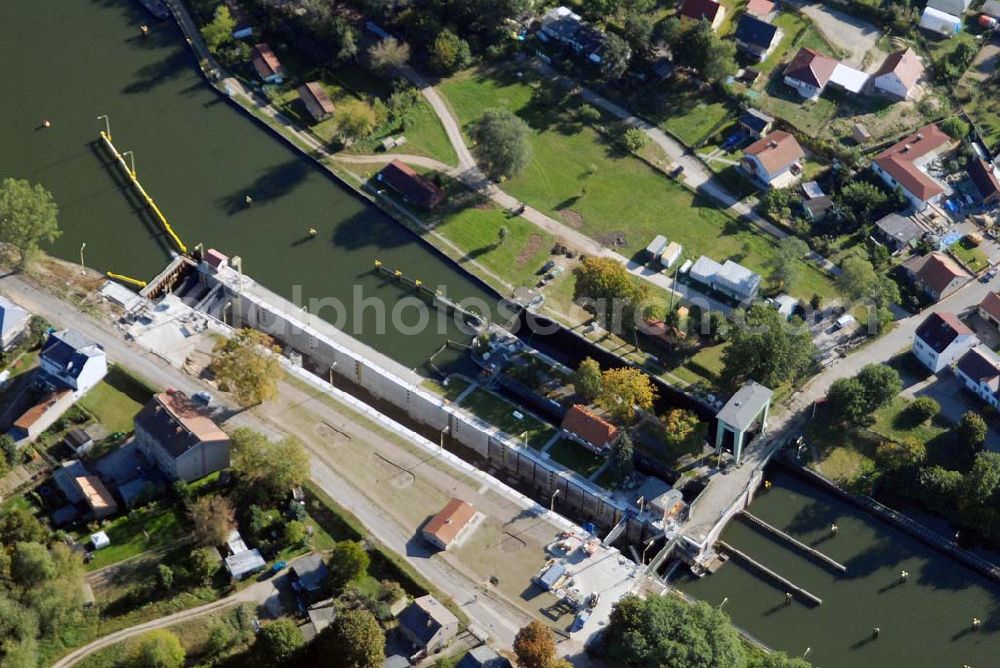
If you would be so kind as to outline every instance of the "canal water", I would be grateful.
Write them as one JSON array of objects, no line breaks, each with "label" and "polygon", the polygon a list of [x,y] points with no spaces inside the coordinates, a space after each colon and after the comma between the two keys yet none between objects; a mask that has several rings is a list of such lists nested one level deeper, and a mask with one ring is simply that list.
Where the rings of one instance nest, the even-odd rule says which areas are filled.
[{"label": "canal water", "polygon": [[[296,284],[306,298],[334,297],[346,304],[346,331],[411,368],[421,366],[447,338],[466,339],[453,324],[444,334],[435,326],[425,334],[407,336],[391,327],[391,309],[405,293],[372,273],[375,258],[431,285],[442,286],[453,299],[479,298],[492,308],[496,297],[377,209],[359,199],[224,100],[203,82],[184,40],[172,22],[156,22],[133,0],[3,0],[0,4],[0,60],[4,91],[0,98],[0,178],[13,176],[41,183],[53,193],[60,208],[61,237],[49,250],[58,257],[79,262],[81,244],[86,243],[84,262],[90,267],[148,280],[165,266],[172,250],[165,237],[128,194],[95,141],[104,124],[97,116],[109,114],[113,139],[120,151],[134,150],[139,178],[189,248],[200,242],[231,255],[241,255],[246,273],[280,294],[291,298]],[[377,312],[374,307],[356,313],[359,297],[385,300],[390,325],[383,334],[376,331]],[[152,36],[140,38],[139,25],[149,23]],[[336,313],[329,307],[319,315],[333,321]],[[417,321],[411,309],[403,320],[407,326]],[[41,129],[43,118],[51,120],[52,129]],[[307,235],[310,226],[319,232],[314,240]],[[450,351],[434,361],[445,364]]]},{"label": "canal water", "polygon": [[[820,607],[797,600],[786,608],[783,588],[734,558],[715,573],[699,579],[686,572],[674,584],[683,591],[713,605],[722,604],[735,623],[769,646],[799,656],[811,648],[807,659],[821,668],[850,668],[898,666],[935,668],[966,665],[976,668],[1000,665],[1000,587],[874,517],[785,472],[775,471],[768,475],[774,486],[754,499],[749,512],[847,566],[847,574],[838,573],[736,519],[723,532],[724,541],[824,600]],[[981,631],[971,631],[974,616],[982,621]],[[900,571],[909,571],[908,581],[900,583]],[[872,639],[873,627],[880,627],[879,638]],[[839,527],[835,536],[830,536],[831,523]]]}]

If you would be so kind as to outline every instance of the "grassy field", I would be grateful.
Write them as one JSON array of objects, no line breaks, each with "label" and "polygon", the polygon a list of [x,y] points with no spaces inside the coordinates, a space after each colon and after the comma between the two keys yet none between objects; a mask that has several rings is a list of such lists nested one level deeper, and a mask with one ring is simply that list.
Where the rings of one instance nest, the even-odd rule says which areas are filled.
[{"label": "grassy field", "polygon": [[951,253],[973,273],[977,273],[989,266],[989,260],[983,251],[975,245],[965,239],[964,238],[950,248]]},{"label": "grassy field", "polygon": [[111,432],[121,431],[126,433],[133,431],[133,418],[141,409],[143,405],[110,384],[106,381],[101,381],[81,399],[79,405]]},{"label": "grassy field", "polygon": [[658,119],[661,128],[672,134],[688,146],[697,147],[705,143],[722,127],[729,121],[735,119],[738,111],[729,100],[720,98],[715,92],[702,90],[690,80],[676,78],[668,85],[669,109]]},{"label": "grassy field", "polygon": [[[462,407],[481,419],[497,427],[509,435],[518,439],[523,438],[532,448],[539,449],[556,433],[555,428],[524,412],[522,408],[518,407],[492,392],[478,387],[461,402]],[[524,415],[520,420],[512,414],[517,411]]]},{"label": "grassy field", "polygon": [[[609,243],[613,237],[625,238],[619,250],[628,257],[637,253],[658,233],[684,244],[685,256],[695,258],[704,253],[719,261],[732,258],[754,270],[765,273],[776,248],[773,241],[672,181],[639,159],[622,152],[594,128],[577,122],[571,112],[580,102],[573,96],[553,102],[538,91],[542,84],[532,81],[528,71],[520,78],[508,70],[467,70],[443,82],[440,88],[466,128],[490,107],[504,107],[520,115],[530,125],[533,157],[525,172],[504,184],[506,191],[557,219],[561,219],[599,241]],[[834,288],[827,278],[811,267],[805,267],[799,284],[792,293],[807,300],[814,292],[831,297]]]},{"label": "grassy field", "polygon": [[593,474],[607,459],[591,452],[581,445],[567,438],[561,438],[546,452],[552,460],[575,471],[586,478]]},{"label": "grassy field", "polygon": [[[128,514],[118,517],[102,528],[107,534],[110,540],[110,546],[94,552],[93,560],[85,567],[89,572],[122,561],[146,551],[163,547],[180,539],[185,533],[182,523],[181,510],[175,507],[161,508],[154,506],[148,506],[141,509],[134,510]],[[86,541],[87,535],[80,538]]]},{"label": "grassy field", "polygon": [[931,442],[949,432],[948,426],[933,420],[918,424],[911,419],[906,410],[912,402],[902,397],[896,397],[886,406],[876,412],[874,422],[870,428],[874,432],[888,439],[898,441],[905,438],[913,439],[926,444]]}]

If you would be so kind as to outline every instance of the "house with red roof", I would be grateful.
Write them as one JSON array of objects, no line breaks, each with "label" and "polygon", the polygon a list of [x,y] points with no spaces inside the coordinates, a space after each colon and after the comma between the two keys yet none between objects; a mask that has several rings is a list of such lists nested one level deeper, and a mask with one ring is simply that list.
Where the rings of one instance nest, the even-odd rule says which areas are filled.
[{"label": "house with red roof", "polygon": [[784,83],[792,87],[805,99],[817,99],[829,82],[839,62],[835,59],[813,50],[803,47],[798,51],[784,71]]},{"label": "house with red roof", "polygon": [[408,202],[426,209],[433,209],[443,200],[445,195],[444,190],[429,179],[419,174],[409,166],[397,159],[388,164],[376,176],[377,180],[395,191]]},{"label": "house with red roof", "polygon": [[902,266],[913,281],[916,287],[921,290],[934,301],[938,301],[952,294],[971,279],[971,275],[950,257],[940,252],[933,252],[922,256],[918,256],[904,262]]},{"label": "house with red roof", "polygon": [[265,43],[259,43],[254,46],[251,59],[252,64],[259,77],[266,83],[280,84],[284,81],[285,70],[269,45]]},{"label": "house with red roof", "polygon": [[978,157],[973,157],[969,162],[967,169],[969,175],[983,205],[992,206],[1000,202],[1000,179],[997,174],[996,168],[990,163]]},{"label": "house with red roof", "polygon": [[724,20],[726,9],[722,4],[713,0],[683,0],[679,10],[679,16],[697,21],[704,20],[709,22],[713,30],[717,30]]},{"label": "house with red roof", "polygon": [[951,188],[934,177],[927,171],[927,166],[951,147],[952,139],[934,124],[929,124],[878,154],[872,162],[872,169],[891,188],[900,188],[907,199],[916,210],[923,210],[930,203],[935,203],[952,192]]},{"label": "house with red roof", "polygon": [[568,410],[563,419],[561,426],[571,437],[590,449],[600,453],[612,444],[618,436],[619,432],[618,428],[583,405],[575,404]]},{"label": "house with red roof", "polygon": [[1000,328],[1000,293],[995,292],[991,292],[982,300],[978,307],[978,311],[979,315],[982,319],[996,327]]},{"label": "house with red roof", "polygon": [[960,357],[980,343],[971,329],[952,313],[931,313],[918,327],[915,333],[912,351],[919,361],[934,374],[943,369],[954,364]]},{"label": "house with red roof", "polygon": [[765,20],[775,9],[775,3],[770,0],[749,0],[744,9],[746,13]]},{"label": "house with red roof", "polygon": [[744,155],[740,163],[744,170],[756,180],[771,188],[781,188],[792,184],[801,175],[801,160],[805,158],[805,153],[793,135],[784,131],[778,130],[772,132],[753,143],[744,150]]}]

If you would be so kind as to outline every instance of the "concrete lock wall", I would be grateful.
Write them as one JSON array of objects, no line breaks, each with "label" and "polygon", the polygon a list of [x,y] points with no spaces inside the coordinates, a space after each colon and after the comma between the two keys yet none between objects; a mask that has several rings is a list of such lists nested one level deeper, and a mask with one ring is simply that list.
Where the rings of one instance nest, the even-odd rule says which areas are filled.
[{"label": "concrete lock wall", "polygon": [[[347,379],[379,398],[403,410],[411,419],[439,431],[448,428],[450,437],[505,473],[511,475],[549,497],[559,488],[559,505],[607,530],[614,526],[626,511],[599,488],[559,465],[545,461],[509,436],[439,397],[382,369],[364,355],[311,330],[293,315],[277,309],[256,294],[243,291],[242,300],[232,285],[223,282],[232,298],[234,320],[271,334],[285,346],[304,354],[314,368],[332,367],[334,373]],[[627,535],[642,535],[643,522],[631,521]]]}]

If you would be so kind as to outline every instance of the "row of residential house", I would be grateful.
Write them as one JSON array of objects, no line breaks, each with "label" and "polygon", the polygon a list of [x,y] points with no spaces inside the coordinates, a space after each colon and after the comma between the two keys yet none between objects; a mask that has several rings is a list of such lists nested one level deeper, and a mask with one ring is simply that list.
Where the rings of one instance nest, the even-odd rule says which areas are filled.
[{"label": "row of residential house", "polygon": [[830,84],[857,95],[866,91],[893,99],[904,100],[910,97],[924,74],[924,67],[920,58],[912,48],[907,48],[891,53],[876,72],[870,75],[815,50],[803,47],[794,56],[783,72],[783,80],[785,84],[795,89],[804,100],[817,99]]}]

